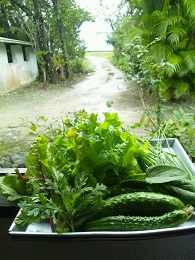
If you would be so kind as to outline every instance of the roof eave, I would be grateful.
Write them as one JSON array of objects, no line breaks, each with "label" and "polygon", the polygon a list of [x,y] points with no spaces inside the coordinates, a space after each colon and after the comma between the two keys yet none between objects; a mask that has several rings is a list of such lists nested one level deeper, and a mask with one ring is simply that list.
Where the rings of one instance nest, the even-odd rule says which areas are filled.
[{"label": "roof eave", "polygon": [[28,45],[31,46],[32,44],[32,43],[24,41],[23,41],[12,39],[1,37],[0,38],[0,42],[14,44],[24,45]]}]

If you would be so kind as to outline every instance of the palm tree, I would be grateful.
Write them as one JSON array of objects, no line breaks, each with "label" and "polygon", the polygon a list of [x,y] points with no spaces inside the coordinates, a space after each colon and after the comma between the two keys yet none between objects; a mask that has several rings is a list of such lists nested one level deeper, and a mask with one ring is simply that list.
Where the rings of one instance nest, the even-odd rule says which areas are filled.
[{"label": "palm tree", "polygon": [[189,93],[194,90],[195,66],[195,33],[194,29],[195,21],[195,0],[179,0],[175,1],[167,0],[159,0],[155,1],[149,0],[142,1],[143,6],[142,29],[142,44],[148,47],[148,56],[150,56],[152,62],[159,64],[167,64],[163,69],[163,74],[161,88],[161,93],[167,98],[174,96],[175,98],[179,98],[184,95]]}]

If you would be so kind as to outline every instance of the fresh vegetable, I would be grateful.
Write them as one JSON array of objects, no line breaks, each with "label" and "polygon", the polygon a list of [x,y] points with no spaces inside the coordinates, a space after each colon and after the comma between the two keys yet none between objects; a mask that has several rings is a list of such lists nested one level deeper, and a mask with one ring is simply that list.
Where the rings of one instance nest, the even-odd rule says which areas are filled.
[{"label": "fresh vegetable", "polygon": [[151,191],[155,192],[159,192],[167,194],[169,194],[178,198],[184,202],[185,204],[189,204],[195,207],[195,176],[179,168],[167,165],[153,165],[155,166],[148,167],[146,171],[146,182],[149,184],[148,189]]},{"label": "fresh vegetable", "polygon": [[28,196],[27,197],[32,194],[30,190],[31,186],[28,181],[28,179],[24,178],[25,177],[17,174],[15,174],[7,173],[6,176],[0,177],[0,190],[3,195],[10,201],[18,201],[24,199],[25,196]]},{"label": "fresh vegetable", "polygon": [[174,195],[182,200],[184,204],[189,203],[195,206],[195,198],[193,190],[195,190],[195,181],[193,176],[177,156],[169,153],[162,152],[159,147],[152,147],[149,141],[144,141],[129,133],[123,126],[123,122],[120,121],[117,114],[104,113],[104,120],[98,120],[98,115],[93,113],[89,114],[83,110],[69,115],[63,123],[62,131],[56,131],[57,134],[50,139],[51,135],[39,135],[32,145],[26,159],[27,170],[25,175],[22,175],[18,172],[0,177],[0,190],[9,200],[17,202],[21,209],[21,213],[16,219],[16,223],[22,225],[39,221],[49,218],[51,223],[52,231],[61,232],[71,232],[84,223],[81,221],[79,226],[77,220],[88,212],[95,210],[94,215],[102,209],[106,199],[114,193],[111,192],[117,189],[118,194],[127,192],[123,190],[160,192]]},{"label": "fresh vegetable", "polygon": [[111,198],[108,198],[103,206],[102,215],[119,215],[117,214],[126,215],[139,215],[143,216],[160,215],[170,211],[172,211],[176,209],[183,209],[184,205],[182,201],[175,197],[163,194],[151,192],[133,192],[135,193],[131,193],[119,195]]},{"label": "fresh vegetable", "polygon": [[[64,121],[64,132],[60,135],[56,136],[52,141],[48,138],[44,136],[39,136],[33,144],[26,159],[27,170],[25,175],[25,179],[28,184],[26,188],[27,197],[23,197],[18,204],[21,209],[21,214],[16,218],[16,223],[22,225],[39,221],[49,217],[52,221],[52,229],[56,228],[58,232],[74,231],[74,219],[79,215],[94,206],[96,208],[100,207],[107,188],[117,184],[126,177],[135,180],[143,179],[145,175],[140,167],[138,158],[142,155],[146,155],[149,142],[141,145],[136,141],[136,137],[130,135],[121,128],[122,123],[118,118],[118,114],[113,114],[105,113],[105,119],[102,123],[97,120],[98,115],[86,113],[84,110],[74,114],[73,119],[71,116]],[[4,190],[4,194],[9,194],[9,199],[19,198],[15,194],[13,195],[5,192],[7,186],[1,185],[9,175],[7,175],[0,181],[0,189]],[[14,188],[14,183],[10,182],[9,185]],[[23,195],[17,190],[18,196]]]},{"label": "fresh vegetable", "polygon": [[182,201],[175,197],[163,194],[151,192],[136,192],[132,193],[124,194],[109,198],[102,203],[102,207],[98,209],[93,208],[81,215],[74,221],[74,225],[76,228],[86,222],[90,220],[95,219],[102,217],[121,215],[130,216],[159,216],[168,212],[175,210],[184,209],[184,205]]},{"label": "fresh vegetable", "polygon": [[176,227],[183,223],[188,219],[188,215],[186,211],[182,210],[175,210],[173,211],[160,216],[145,217],[135,216],[110,216],[98,219],[88,222],[83,226],[81,230],[84,231],[137,231],[150,230],[168,228]]},{"label": "fresh vegetable", "polygon": [[37,185],[37,179],[35,179],[34,187],[39,189],[39,193],[37,192],[31,196],[22,200],[18,204],[21,209],[22,209],[21,214],[18,215],[15,221],[16,224],[23,225],[35,222],[38,222],[45,219],[50,219],[52,231],[61,232],[66,232],[75,231],[74,224],[73,222],[75,217],[82,212],[84,212],[93,206],[98,209],[101,204],[101,199],[106,187],[98,184],[94,187],[87,185],[88,178],[86,174],[82,173],[76,176],[73,183],[69,184],[67,178],[62,174],[58,172],[53,169],[53,175],[51,181],[51,175],[47,180],[47,176],[44,172],[45,179],[39,179],[40,186]]}]

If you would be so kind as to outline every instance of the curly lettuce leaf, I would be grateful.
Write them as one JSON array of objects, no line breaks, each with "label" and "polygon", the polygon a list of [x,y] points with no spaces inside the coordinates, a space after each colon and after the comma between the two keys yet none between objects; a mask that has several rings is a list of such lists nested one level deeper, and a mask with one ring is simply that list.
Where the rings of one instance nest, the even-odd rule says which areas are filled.
[{"label": "curly lettuce leaf", "polygon": [[31,187],[27,180],[24,178],[19,178],[17,174],[8,173],[4,176],[0,177],[0,190],[3,195],[10,201],[14,202],[18,201],[24,197],[25,196],[27,196],[31,194]]}]

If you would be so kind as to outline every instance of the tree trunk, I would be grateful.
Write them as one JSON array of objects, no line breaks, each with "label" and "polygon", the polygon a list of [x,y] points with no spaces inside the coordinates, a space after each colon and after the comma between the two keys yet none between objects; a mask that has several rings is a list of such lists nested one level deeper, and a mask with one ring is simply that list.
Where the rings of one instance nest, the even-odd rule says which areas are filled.
[{"label": "tree trunk", "polygon": [[59,31],[61,43],[61,45],[63,57],[65,64],[64,69],[65,67],[65,74],[67,80],[69,77],[69,72],[68,55],[66,45],[64,29],[63,23],[60,17],[59,7],[59,3],[58,0],[52,0],[53,5],[54,9],[54,13],[56,18]]},{"label": "tree trunk", "polygon": [[40,50],[43,54],[43,59],[45,64],[46,74],[46,78],[47,82],[54,83],[53,65],[52,63],[51,54],[49,53],[49,49],[46,43],[45,30],[44,24],[44,20],[42,14],[40,4],[40,2],[36,0],[33,0],[34,10],[34,18],[36,22],[37,28],[37,37],[38,43]]},{"label": "tree trunk", "polygon": [[41,65],[45,71],[43,80],[45,80],[45,73],[46,75],[46,81],[51,83],[55,82],[54,81],[53,65],[52,62],[51,55],[49,51],[49,48],[46,42],[44,20],[42,13],[41,7],[40,6],[41,0],[32,0],[32,2],[34,9],[33,11],[27,7],[27,3],[26,5],[22,3],[18,0],[10,0],[11,4],[15,5],[24,12],[25,12],[28,18],[32,20],[36,25],[37,42],[38,44],[39,49],[42,54],[43,62]]}]

